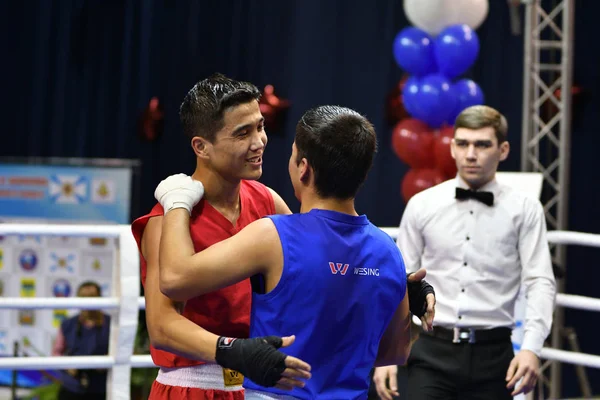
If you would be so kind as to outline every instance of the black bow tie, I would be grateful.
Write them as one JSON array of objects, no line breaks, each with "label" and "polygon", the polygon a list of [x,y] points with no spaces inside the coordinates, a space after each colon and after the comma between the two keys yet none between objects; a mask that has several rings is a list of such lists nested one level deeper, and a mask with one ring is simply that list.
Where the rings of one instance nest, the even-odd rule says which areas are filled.
[{"label": "black bow tie", "polygon": [[459,200],[463,200],[471,198],[475,199],[489,206],[492,206],[494,202],[494,197],[493,193],[484,191],[477,191],[469,190],[457,187],[456,192],[455,198]]}]

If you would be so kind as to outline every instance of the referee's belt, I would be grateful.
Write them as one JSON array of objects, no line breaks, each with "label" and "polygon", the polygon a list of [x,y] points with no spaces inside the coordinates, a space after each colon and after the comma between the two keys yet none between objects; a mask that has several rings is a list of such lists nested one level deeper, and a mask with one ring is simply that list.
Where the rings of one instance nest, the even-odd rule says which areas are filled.
[{"label": "referee's belt", "polygon": [[512,330],[506,327],[502,327],[490,329],[484,329],[462,328],[456,327],[451,329],[440,327],[434,327],[432,332],[420,332],[423,334],[456,343],[477,343],[510,341]]}]

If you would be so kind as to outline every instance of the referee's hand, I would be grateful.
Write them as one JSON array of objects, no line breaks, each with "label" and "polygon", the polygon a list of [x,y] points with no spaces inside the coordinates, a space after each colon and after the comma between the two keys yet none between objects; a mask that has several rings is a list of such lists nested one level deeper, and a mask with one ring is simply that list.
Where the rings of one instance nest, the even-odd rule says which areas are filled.
[{"label": "referee's hand", "polygon": [[399,395],[397,381],[397,373],[398,371],[397,366],[387,366],[383,367],[377,367],[374,372],[373,379],[378,396],[383,400],[393,400],[393,397],[398,397]]}]

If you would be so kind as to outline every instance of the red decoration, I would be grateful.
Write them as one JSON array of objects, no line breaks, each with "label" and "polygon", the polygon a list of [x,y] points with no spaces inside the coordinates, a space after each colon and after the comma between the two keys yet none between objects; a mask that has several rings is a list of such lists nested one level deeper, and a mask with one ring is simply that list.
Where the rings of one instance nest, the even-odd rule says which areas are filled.
[{"label": "red decoration", "polygon": [[388,94],[386,98],[386,117],[388,122],[390,126],[394,125],[410,116],[404,106],[402,92],[406,83],[408,79],[408,75],[405,74],[402,78],[393,88]]},{"label": "red decoration", "polygon": [[156,140],[162,133],[163,129],[164,112],[158,98],[153,96],[150,100],[148,105],[140,118],[138,126],[139,135],[143,140],[152,141]]},{"label": "red decoration", "polygon": [[260,110],[265,119],[265,126],[267,133],[270,131],[281,131],[285,117],[285,111],[290,107],[290,103],[288,100],[278,97],[275,93],[274,86],[269,84],[265,86],[263,93],[259,102]]}]

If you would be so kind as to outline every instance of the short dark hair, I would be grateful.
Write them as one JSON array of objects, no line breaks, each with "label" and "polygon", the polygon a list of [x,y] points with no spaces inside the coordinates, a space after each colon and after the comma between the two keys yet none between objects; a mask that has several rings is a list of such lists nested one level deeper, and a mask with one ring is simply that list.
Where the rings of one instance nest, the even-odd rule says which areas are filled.
[{"label": "short dark hair", "polygon": [[83,288],[88,287],[93,287],[97,290],[98,296],[101,296],[102,295],[102,291],[100,285],[97,283],[93,281],[83,281],[79,286],[77,291],[77,295]]},{"label": "short dark hair", "polygon": [[373,162],[374,156],[377,150],[377,140],[374,127],[366,118],[355,111],[344,107],[327,105],[315,108],[306,112],[297,124],[295,141],[297,150],[297,164],[305,157],[314,171],[314,177],[317,194],[324,198],[348,199],[354,197],[365,180]]},{"label": "short dark hair", "polygon": [[493,128],[499,145],[507,140],[507,133],[508,127],[506,119],[500,112],[491,107],[483,105],[476,105],[465,109],[457,116],[454,126],[454,132],[459,128],[478,129],[489,127]]},{"label": "short dark hair", "polygon": [[217,73],[195,84],[185,97],[180,108],[180,120],[185,134],[190,139],[196,136],[200,136],[213,143],[217,132],[224,126],[223,115],[228,108],[260,99],[261,94],[257,87],[250,83],[231,79],[219,73]]}]

